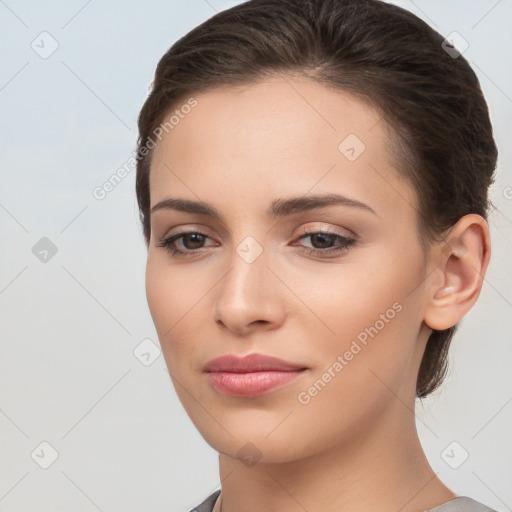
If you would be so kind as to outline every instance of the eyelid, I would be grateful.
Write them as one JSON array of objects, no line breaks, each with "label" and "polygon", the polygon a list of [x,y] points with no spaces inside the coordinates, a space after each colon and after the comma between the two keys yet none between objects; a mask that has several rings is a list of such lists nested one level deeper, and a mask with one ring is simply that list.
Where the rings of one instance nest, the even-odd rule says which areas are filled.
[{"label": "eyelid", "polygon": [[[332,234],[349,239],[358,239],[358,235],[351,230],[338,226],[335,228],[331,225],[327,226],[329,227],[318,225],[322,223],[318,222],[312,226],[311,223],[301,227],[294,237],[294,239],[298,238],[302,235],[319,233],[320,232],[328,234]],[[191,224],[175,226],[168,233],[156,238],[161,239],[169,238],[175,235],[184,235],[188,233],[199,233],[217,242],[213,236],[209,233],[209,229],[206,229],[202,226]],[[341,229],[342,231],[338,233],[337,229]]]},{"label": "eyelid", "polygon": [[[332,230],[342,230],[341,233],[335,233],[342,236],[357,238],[359,237],[354,231],[342,226],[333,226],[333,224],[329,222],[320,220],[316,221],[311,221],[307,223],[299,228],[299,235],[317,228],[321,231],[327,231],[332,232]],[[212,238],[216,238],[211,234],[211,230],[203,224],[184,223],[175,226],[159,238],[169,237],[177,233],[190,232],[200,232]]]},{"label": "eyelid", "polygon": [[[289,245],[299,247],[303,250],[311,254],[326,256],[333,255],[352,246],[358,241],[358,237],[350,230],[336,226],[336,228],[332,227],[318,226],[322,223],[317,221],[316,225],[307,224],[302,226],[297,234],[293,238],[293,242]],[[167,234],[159,238],[158,247],[164,247],[175,255],[190,256],[203,252],[209,248],[220,245],[218,241],[208,233],[209,229],[204,229],[192,224],[186,225],[174,226]],[[215,243],[191,251],[176,249],[171,249],[172,245],[189,233],[192,234],[198,234]],[[318,249],[305,247],[300,244],[300,241],[316,234],[321,234],[333,236],[342,244],[335,249],[328,248]],[[342,228],[345,233],[339,232]]]},{"label": "eyelid", "polygon": [[170,230],[160,237],[158,238],[168,238],[175,235],[184,235],[188,233],[200,233],[209,238],[214,239],[211,235],[210,230],[202,226],[190,224],[186,224],[188,225],[183,225],[175,226]]},{"label": "eyelid", "polygon": [[[333,227],[332,225],[324,226],[312,225],[301,226],[298,235],[311,234],[320,232],[337,235],[349,239],[357,239],[358,235],[354,232],[346,228],[342,228],[339,226]],[[343,230],[339,233],[338,230]]]}]

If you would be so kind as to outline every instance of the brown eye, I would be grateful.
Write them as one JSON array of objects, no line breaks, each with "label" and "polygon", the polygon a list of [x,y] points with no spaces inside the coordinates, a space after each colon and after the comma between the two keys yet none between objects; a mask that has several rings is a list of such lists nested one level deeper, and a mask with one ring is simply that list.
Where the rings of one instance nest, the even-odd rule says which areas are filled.
[{"label": "brown eye", "polygon": [[[203,233],[192,231],[187,232],[183,232],[172,235],[161,240],[157,247],[164,247],[173,255],[177,256],[181,255],[186,256],[190,254],[194,254],[197,250],[203,248],[205,241],[210,238]],[[177,248],[176,244],[181,238],[181,248]]]},{"label": "brown eye", "polygon": [[312,244],[315,248],[324,249],[328,248],[334,245],[338,237],[338,235],[324,233],[320,232],[321,233],[315,233],[311,235],[307,235],[310,237]]},{"label": "brown eye", "polygon": [[331,255],[348,249],[355,243],[355,239],[349,238],[332,232],[316,231],[303,233],[299,238],[299,240],[310,238],[313,247],[301,246],[301,248],[310,254],[321,255]]},{"label": "brown eye", "polygon": [[204,243],[205,236],[199,233],[189,233],[182,235],[183,241],[183,245],[186,249],[193,250],[199,248],[203,242]]}]

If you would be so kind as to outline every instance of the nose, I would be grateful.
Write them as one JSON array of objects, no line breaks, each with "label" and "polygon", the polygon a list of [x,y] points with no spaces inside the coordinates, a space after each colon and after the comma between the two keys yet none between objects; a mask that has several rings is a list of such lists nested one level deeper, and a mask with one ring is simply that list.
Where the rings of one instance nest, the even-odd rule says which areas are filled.
[{"label": "nose", "polygon": [[214,309],[215,321],[219,328],[236,334],[240,336],[250,334],[258,330],[274,330],[283,324],[286,315],[285,308],[285,301],[281,294],[279,286],[279,281],[267,266],[268,260],[265,250],[253,261],[245,259],[234,250],[230,262],[230,268],[219,284]]}]

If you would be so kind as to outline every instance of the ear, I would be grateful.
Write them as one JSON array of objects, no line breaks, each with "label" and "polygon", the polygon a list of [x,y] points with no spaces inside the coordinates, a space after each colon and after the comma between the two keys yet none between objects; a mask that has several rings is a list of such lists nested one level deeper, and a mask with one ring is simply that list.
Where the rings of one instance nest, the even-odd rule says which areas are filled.
[{"label": "ear", "polygon": [[432,279],[428,289],[427,304],[424,316],[424,322],[433,330],[445,330],[457,324],[473,306],[479,295],[490,259],[490,236],[488,224],[484,218],[475,214],[470,214],[461,218],[449,231],[443,241],[439,243],[438,250],[432,252],[438,271],[432,273]]}]

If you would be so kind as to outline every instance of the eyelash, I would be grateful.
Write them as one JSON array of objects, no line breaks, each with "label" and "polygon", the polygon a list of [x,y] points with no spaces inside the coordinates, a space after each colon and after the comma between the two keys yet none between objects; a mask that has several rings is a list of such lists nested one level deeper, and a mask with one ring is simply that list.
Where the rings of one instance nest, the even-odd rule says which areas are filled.
[{"label": "eyelash", "polygon": [[[317,249],[313,248],[309,248],[302,246],[297,246],[310,255],[329,255],[336,254],[349,249],[356,241],[353,239],[332,232],[319,230],[321,231],[304,231],[298,238],[298,240],[314,235],[320,234],[335,237],[335,240],[339,240],[341,243],[337,248]],[[199,250],[180,251],[171,245],[176,241],[186,235],[197,234],[207,238],[209,238],[207,235],[198,231],[182,231],[161,240],[157,247],[164,247],[172,256],[179,257],[185,257],[190,256],[198,252]]]}]

